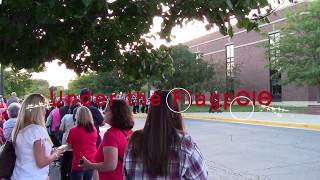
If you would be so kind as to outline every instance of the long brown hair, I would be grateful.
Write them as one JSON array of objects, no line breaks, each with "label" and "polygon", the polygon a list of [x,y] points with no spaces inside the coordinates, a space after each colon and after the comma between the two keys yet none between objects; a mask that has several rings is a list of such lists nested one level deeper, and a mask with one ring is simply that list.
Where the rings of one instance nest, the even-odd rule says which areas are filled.
[{"label": "long brown hair", "polygon": [[109,106],[112,116],[111,121],[111,126],[120,129],[129,130],[133,128],[134,124],[133,117],[132,113],[128,104],[125,100],[119,99],[116,99],[112,100],[112,106]]},{"label": "long brown hair", "polygon": [[[142,161],[144,170],[147,173],[152,176],[167,176],[170,161],[178,161],[178,159],[176,147],[180,147],[180,139],[177,130],[183,131],[183,125],[182,121],[181,114],[174,113],[167,107],[166,103],[167,91],[156,91],[155,93],[161,97],[160,105],[156,106],[151,106],[143,130],[137,131],[132,135],[129,146],[132,146],[134,159],[135,158]],[[168,105],[173,108],[172,98],[169,94],[168,99]]]}]

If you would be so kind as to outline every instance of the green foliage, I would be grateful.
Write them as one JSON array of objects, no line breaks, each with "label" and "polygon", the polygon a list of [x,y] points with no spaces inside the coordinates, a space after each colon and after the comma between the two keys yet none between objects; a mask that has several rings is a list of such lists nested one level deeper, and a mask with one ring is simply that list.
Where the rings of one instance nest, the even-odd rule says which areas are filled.
[{"label": "green foliage", "polygon": [[159,49],[155,50],[153,49],[148,52],[144,52],[143,49],[139,52],[138,56],[136,56],[135,52],[128,53],[126,56],[129,60],[124,64],[122,64],[122,68],[118,68],[123,70],[124,74],[128,74],[128,78],[145,81],[151,80],[154,81],[160,80],[158,81],[166,81],[168,77],[172,75],[174,68],[173,70],[172,62],[172,58],[170,55],[170,49],[162,45]]},{"label": "green foliage", "polygon": [[68,87],[68,92],[71,93],[75,94],[79,94],[80,90],[81,89],[85,87],[90,88],[90,90],[94,93],[96,93],[98,90],[97,77],[98,77],[96,73],[88,73],[76,78],[76,79],[69,82]]},{"label": "green foliage", "polygon": [[[250,30],[257,30],[258,22],[267,18],[256,16],[255,20],[248,19],[246,15],[254,9],[264,8],[269,6],[268,0],[181,0],[177,1],[167,0],[117,0],[113,1],[99,0],[74,0],[64,1],[48,0],[44,1],[38,0],[3,0],[0,10],[0,63],[6,65],[13,65],[19,69],[25,68],[27,69],[42,70],[45,62],[60,59],[68,68],[73,69],[79,74],[88,70],[106,72],[115,69],[120,69],[134,77],[139,77],[139,72],[149,71],[143,66],[151,61],[155,63],[163,58],[143,59],[146,53],[152,52],[153,46],[144,40],[143,35],[149,33],[155,17],[161,17],[163,21],[161,28],[160,37],[169,40],[172,28],[177,25],[181,25],[192,20],[208,20],[207,28],[211,28],[215,23],[223,34],[234,34],[230,26],[226,26],[233,16],[239,21],[238,26]],[[136,71],[127,70],[134,67]]]},{"label": "green foliage", "polygon": [[32,93],[39,93],[43,95],[48,98],[50,97],[49,85],[48,81],[40,79],[32,79],[30,83],[31,84],[29,88],[26,91],[25,95]]},{"label": "green foliage", "polygon": [[97,73],[93,72],[79,76],[78,78],[70,82],[68,86],[69,86],[68,93],[73,93],[78,95],[81,89],[85,87],[90,89],[93,93],[94,94],[103,93],[107,95],[113,92],[123,92],[127,93],[128,91],[133,90],[140,89],[143,84],[143,81],[136,81],[133,79],[124,74],[119,71],[114,70],[114,71],[105,72],[101,72]]},{"label": "green foliage", "polygon": [[159,87],[169,89],[179,87],[188,89],[192,90],[196,92],[203,91],[210,91],[216,88],[218,88],[216,83],[217,81],[215,73],[214,65],[210,65],[202,59],[200,54],[195,54],[189,51],[188,47],[182,45],[178,45],[171,48],[170,54],[173,60],[173,65],[174,71],[172,75],[168,77],[167,81],[160,81],[153,84]]},{"label": "green foliage", "polygon": [[289,12],[287,16],[288,20],[287,25],[283,28],[282,28],[280,33],[281,35],[279,43],[278,50],[277,58],[270,58],[270,64],[272,69],[275,69],[285,74],[285,78],[283,78],[283,83],[286,84],[293,82],[299,84],[320,85],[320,30],[319,26],[320,22],[320,0],[316,0],[309,3],[307,8],[303,8],[298,11],[294,12]]},{"label": "green foliage", "polygon": [[[284,109],[289,111],[285,111],[282,113],[290,113],[301,114],[305,114],[307,111],[307,107],[303,107],[287,106],[273,106],[273,108],[279,108]],[[210,105],[202,106],[193,105],[189,106],[191,107],[185,112],[208,112]],[[232,112],[251,112],[252,110],[252,106],[245,106],[233,105],[232,108]],[[254,111],[255,112],[270,112],[265,109],[261,108],[261,106],[255,106]],[[221,110],[224,112],[228,112],[231,110],[229,109],[224,110],[222,106]]]},{"label": "green foliage", "polygon": [[69,84],[69,92],[77,94],[81,88],[86,87],[92,90],[93,93],[106,93],[108,94],[114,92],[127,92],[133,90],[141,90],[142,86],[148,82],[159,81],[165,81],[171,76],[173,72],[172,59],[168,51],[170,50],[162,45],[159,49],[155,50],[153,49],[148,52],[143,52],[139,53],[139,58],[133,52],[126,55],[127,56],[133,56],[128,58],[132,60],[127,62],[127,66],[123,64],[123,68],[114,69],[110,71],[104,72],[93,72],[84,74],[80,76]]},{"label": "green foliage", "polygon": [[32,76],[30,72],[23,70],[25,71],[17,70],[16,68],[10,67],[5,70],[4,73],[5,85],[4,83],[5,93],[6,98],[11,96],[11,92],[16,92],[18,96],[22,98],[31,93],[40,93],[46,96],[47,97],[49,97],[49,83],[45,80],[31,79],[31,75]]},{"label": "green foliage", "polygon": [[11,92],[16,92],[19,97],[23,97],[27,92],[27,91],[29,87],[30,89],[32,80],[29,78],[31,78],[31,74],[28,72],[23,71],[23,72],[18,70],[14,68],[9,68],[4,71],[4,76],[5,82],[4,86],[5,90],[5,95],[6,97],[10,97],[11,96]]}]

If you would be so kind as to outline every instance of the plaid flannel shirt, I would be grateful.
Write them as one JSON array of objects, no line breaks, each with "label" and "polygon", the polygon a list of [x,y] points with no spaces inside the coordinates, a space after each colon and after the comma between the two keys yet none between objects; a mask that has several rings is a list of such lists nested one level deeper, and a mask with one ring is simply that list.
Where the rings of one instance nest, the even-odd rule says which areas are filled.
[{"label": "plaid flannel shirt", "polygon": [[149,175],[143,171],[143,165],[141,161],[135,159],[132,154],[132,148],[129,146],[125,154],[123,164],[123,172],[125,180],[182,180],[204,180],[208,179],[208,170],[203,157],[199,149],[196,144],[191,138],[190,136],[185,134],[181,134],[181,145],[180,149],[178,153],[179,157],[179,162],[169,162],[169,171],[167,177],[154,177]]}]

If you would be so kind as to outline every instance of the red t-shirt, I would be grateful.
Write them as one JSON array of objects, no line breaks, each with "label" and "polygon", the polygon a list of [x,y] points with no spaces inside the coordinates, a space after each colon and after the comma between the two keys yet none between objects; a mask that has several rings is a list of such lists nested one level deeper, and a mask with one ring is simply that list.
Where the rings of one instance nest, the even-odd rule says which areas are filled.
[{"label": "red t-shirt", "polygon": [[110,127],[104,135],[103,139],[98,149],[95,159],[97,163],[105,161],[104,160],[103,149],[105,146],[109,146],[114,147],[118,149],[118,161],[116,169],[113,171],[111,171],[99,172],[99,176],[100,180],[107,180],[105,179],[112,180],[121,180],[123,179],[122,166],[123,159],[125,150],[127,146],[129,136],[130,137],[133,131],[129,130],[121,130],[116,128]]},{"label": "red t-shirt", "polygon": [[69,134],[67,138],[67,143],[71,145],[72,147],[73,152],[72,169],[75,170],[82,170],[79,166],[79,162],[82,157],[85,156],[89,161],[93,162],[94,160],[95,155],[97,148],[96,150],[97,132],[95,128],[94,127],[94,131],[90,132],[87,132],[83,127],[76,126],[78,127],[71,128]]}]

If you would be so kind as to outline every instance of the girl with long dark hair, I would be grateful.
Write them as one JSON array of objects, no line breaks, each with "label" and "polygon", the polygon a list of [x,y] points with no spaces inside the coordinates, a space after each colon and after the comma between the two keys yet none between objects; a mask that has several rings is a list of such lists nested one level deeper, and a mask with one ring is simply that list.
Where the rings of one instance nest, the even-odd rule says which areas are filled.
[{"label": "girl with long dark hair", "polygon": [[208,178],[208,172],[204,159],[197,146],[190,136],[185,132],[181,115],[173,112],[167,107],[166,98],[168,101],[168,106],[173,107],[172,97],[165,91],[156,91],[155,93],[161,97],[160,105],[150,107],[144,128],[141,130],[134,132],[130,139],[124,160],[124,175],[125,179],[168,179],[172,180],[177,179],[198,179],[203,180]]}]

